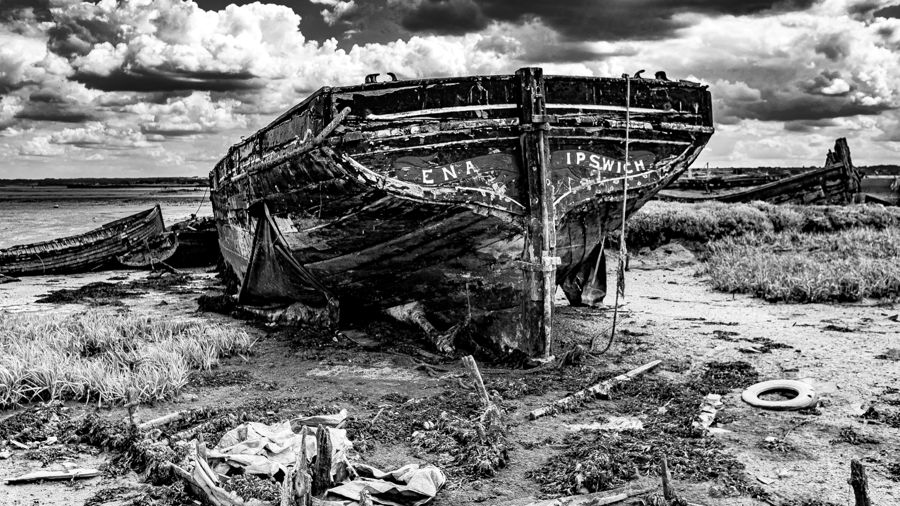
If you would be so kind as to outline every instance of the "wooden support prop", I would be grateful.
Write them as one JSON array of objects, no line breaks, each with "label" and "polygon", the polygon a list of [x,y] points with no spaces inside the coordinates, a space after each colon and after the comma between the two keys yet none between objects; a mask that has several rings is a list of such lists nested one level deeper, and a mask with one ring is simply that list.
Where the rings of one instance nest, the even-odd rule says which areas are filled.
[{"label": "wooden support prop", "polygon": [[484,384],[483,379],[479,371],[477,364],[472,356],[469,355],[462,358],[463,365],[465,366],[471,376],[480,397],[484,404],[485,408],[488,408],[492,403],[492,402]]},{"label": "wooden support prop", "polygon": [[526,237],[523,260],[527,268],[523,270],[524,280],[522,303],[523,341],[521,348],[533,356],[549,358],[551,353],[553,300],[555,293],[556,266],[560,263],[556,255],[556,221],[553,191],[550,174],[550,152],[546,112],[544,79],[541,68],[523,68],[516,72],[520,87],[519,119],[522,130],[520,148],[523,188],[522,202],[527,202]]},{"label": "wooden support prop", "polygon": [[672,481],[666,457],[663,455],[660,465],[660,471],[663,489],[663,495],[668,504],[679,504],[680,499],[671,482]]},{"label": "wooden support prop", "polygon": [[579,391],[571,395],[557,401],[551,405],[536,409],[529,413],[529,418],[532,420],[553,414],[562,409],[571,408],[586,399],[595,397],[604,398],[608,398],[610,390],[616,385],[627,382],[637,376],[653,369],[663,362],[660,360],[656,360],[628,372]]},{"label": "wooden support prop", "polygon": [[331,471],[332,467],[332,457],[333,447],[329,431],[323,425],[319,425],[316,435],[317,451],[317,455],[312,478],[312,495],[317,496],[323,495],[328,489],[333,487]]},{"label": "wooden support prop", "polygon": [[868,493],[868,483],[865,468],[859,460],[853,459],[851,462],[851,476],[848,482],[852,487],[853,489],[855,500],[855,506],[871,506],[871,502]]},{"label": "wooden support prop", "polygon": [[571,496],[549,500],[534,502],[526,506],[603,506],[613,504],[654,492],[655,487],[629,491],[625,491],[610,495],[608,492],[603,492],[588,494]]}]

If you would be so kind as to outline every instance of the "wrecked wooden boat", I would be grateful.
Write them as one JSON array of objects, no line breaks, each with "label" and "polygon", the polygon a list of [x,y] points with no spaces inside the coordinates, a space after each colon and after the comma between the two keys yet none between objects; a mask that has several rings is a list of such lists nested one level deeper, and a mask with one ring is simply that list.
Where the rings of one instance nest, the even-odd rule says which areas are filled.
[{"label": "wrecked wooden boat", "polygon": [[164,232],[165,228],[159,204],[153,208],[106,224],[87,233],[38,243],[15,246],[0,250],[0,273],[8,275],[32,275],[74,273],[88,271],[115,263],[119,257],[144,248],[147,243]]},{"label": "wrecked wooden boat", "polygon": [[713,134],[711,96],[704,85],[661,79],[544,76],[540,68],[524,68],[511,75],[375,82],[346,87],[323,88],[229,150],[210,175],[212,200],[222,255],[239,281],[239,299],[247,305],[267,301],[298,302],[339,317],[345,325],[390,308],[434,334],[474,335],[478,345],[535,356],[549,355],[553,299],[559,284],[572,304],[597,304],[605,294],[605,272],[600,260],[605,235],[628,217],[689,166]]},{"label": "wrecked wooden boat", "polygon": [[[845,138],[840,138],[835,141],[834,149],[829,151],[823,168],[794,175],[752,187],[736,189],[734,185],[722,182],[717,189],[708,186],[702,189],[700,184],[694,185],[694,189],[664,189],[659,192],[658,198],[662,200],[685,202],[715,201],[732,203],[741,202],[762,201],[777,204],[787,203],[794,204],[843,204],[855,202],[860,191],[862,175],[852,164],[849,147]],[[686,186],[691,183],[682,180],[681,185]],[[738,176],[745,180],[745,176]]]},{"label": "wrecked wooden boat", "polygon": [[216,265],[220,257],[217,229],[213,217],[199,217],[192,216],[190,219],[176,223],[170,226],[168,230],[176,235],[178,246],[173,255],[166,261],[174,267],[199,267]]},{"label": "wrecked wooden boat", "polygon": [[177,235],[173,232],[164,232],[153,237],[122,255],[117,256],[118,263],[125,267],[132,268],[154,269],[170,259],[180,247]]}]

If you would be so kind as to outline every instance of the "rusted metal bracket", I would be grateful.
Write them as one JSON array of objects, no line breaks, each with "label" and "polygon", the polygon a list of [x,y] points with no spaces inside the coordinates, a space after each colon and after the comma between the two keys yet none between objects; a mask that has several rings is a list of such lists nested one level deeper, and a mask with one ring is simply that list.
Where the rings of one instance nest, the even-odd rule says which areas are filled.
[{"label": "rusted metal bracket", "polygon": [[519,132],[525,133],[539,131],[547,132],[551,130],[550,123],[536,123],[534,124],[524,124],[519,126]]}]

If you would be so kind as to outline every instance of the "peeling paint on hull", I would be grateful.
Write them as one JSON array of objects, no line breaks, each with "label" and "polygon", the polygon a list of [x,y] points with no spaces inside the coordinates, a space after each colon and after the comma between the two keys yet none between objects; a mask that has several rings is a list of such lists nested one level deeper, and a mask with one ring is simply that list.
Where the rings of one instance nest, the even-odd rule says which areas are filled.
[{"label": "peeling paint on hull", "polygon": [[[437,327],[445,329],[476,318],[495,343],[533,355],[549,352],[529,334],[528,304],[537,305],[556,287],[545,284],[548,269],[573,303],[595,304],[603,297],[605,277],[600,270],[600,246],[605,233],[621,224],[623,185],[628,191],[627,215],[637,210],[660,189],[679,176],[698,155],[712,134],[711,99],[704,86],[680,82],[613,79],[542,76],[539,69],[523,69],[513,76],[491,76],[383,83],[344,88],[324,88],[228,152],[211,174],[212,200],[224,259],[242,281],[242,297],[251,301],[258,293],[281,294],[312,305],[339,304],[342,320],[364,318],[371,312],[414,300],[422,302]],[[626,122],[625,91],[630,85],[631,119]],[[285,274],[309,281],[279,286]],[[624,161],[626,128],[633,156]],[[544,235],[551,238],[547,249],[534,242]],[[286,264],[280,268],[256,266],[261,261]],[[545,179],[529,175],[539,167]],[[261,236],[272,244],[261,248]]]}]

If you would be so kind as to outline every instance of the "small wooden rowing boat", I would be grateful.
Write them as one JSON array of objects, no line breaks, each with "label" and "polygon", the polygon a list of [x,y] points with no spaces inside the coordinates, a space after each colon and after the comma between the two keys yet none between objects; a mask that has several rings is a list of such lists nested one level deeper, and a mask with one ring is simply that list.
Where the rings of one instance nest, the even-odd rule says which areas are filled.
[{"label": "small wooden rowing boat", "polygon": [[[718,188],[709,188],[699,189],[703,186],[681,179],[680,186],[693,186],[693,189],[666,189],[659,192],[658,197],[662,200],[685,202],[715,201],[732,203],[741,202],[762,201],[777,204],[844,204],[856,201],[856,196],[860,192],[862,175],[852,164],[849,147],[845,138],[836,139],[833,151],[829,151],[823,168],[797,174],[747,188],[735,188],[736,184],[730,184],[727,180],[719,181]],[[738,181],[747,180],[746,176],[738,176]]]},{"label": "small wooden rowing boat", "polygon": [[117,256],[117,260],[122,266],[132,268],[147,268],[154,269],[161,264],[170,260],[180,246],[177,235],[173,232],[164,232],[153,237],[122,255]]},{"label": "small wooden rowing boat", "polygon": [[378,82],[339,88],[322,88],[264,128],[232,147],[211,173],[212,199],[222,256],[240,282],[240,300],[248,302],[280,300],[339,310],[344,323],[362,319],[372,312],[393,308],[425,327],[448,332],[462,322],[484,345],[534,356],[549,354],[553,298],[559,284],[572,304],[596,304],[606,294],[601,255],[605,235],[677,177],[694,161],[713,133],[711,97],[704,85],[660,79],[544,76],[540,68],[524,68],[512,75]]},{"label": "small wooden rowing boat", "polygon": [[163,233],[165,228],[159,205],[153,208],[106,224],[99,228],[83,234],[32,244],[14,246],[0,251],[0,272],[9,275],[30,275],[72,273],[88,271],[116,262],[117,257],[141,248],[154,238]]}]

